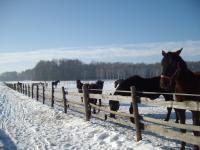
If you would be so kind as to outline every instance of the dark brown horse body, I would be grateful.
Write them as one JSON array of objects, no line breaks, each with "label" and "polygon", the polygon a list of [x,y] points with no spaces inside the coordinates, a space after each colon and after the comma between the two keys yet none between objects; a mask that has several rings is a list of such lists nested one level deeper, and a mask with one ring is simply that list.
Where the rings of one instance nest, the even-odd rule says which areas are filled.
[{"label": "dark brown horse body", "polygon": [[[143,91],[150,92],[166,92],[166,90],[160,88],[160,76],[158,76],[150,78],[143,78],[139,76],[135,75],[128,78],[122,82],[120,83],[115,92],[114,95],[131,96],[130,89],[131,86],[135,86],[136,90],[138,91],[145,92]],[[109,100],[110,109],[114,111],[118,111],[119,107],[119,101]],[[151,94],[137,93],[137,96],[140,97],[146,97],[152,99],[152,100],[157,98],[162,94]],[[173,100],[173,95],[170,95],[164,94],[165,101],[168,101]],[[168,121],[169,120],[172,108],[167,108],[168,111],[166,116],[165,121]],[[133,113],[133,109],[131,104],[128,112]],[[114,114],[110,114],[110,117],[116,118]],[[130,92],[119,92],[121,91],[128,91]],[[177,117],[176,122],[178,122],[178,118]],[[131,120],[132,122],[132,119]]]},{"label": "dark brown horse body", "polygon": [[[178,93],[196,94],[200,94],[200,74],[191,72],[187,67],[186,63],[183,60],[179,55],[180,55],[182,49],[176,52],[169,52],[167,53],[163,51],[162,67],[163,67],[161,78],[161,87],[168,89],[170,89],[171,85],[169,84],[174,83],[175,83],[175,92]],[[176,95],[176,101],[180,102],[187,101],[200,101],[200,97]],[[192,116],[193,124],[199,126],[200,126],[200,112],[196,111],[192,111]],[[186,117],[185,114],[185,110],[181,109],[177,109],[177,114],[180,120],[180,124],[185,124]],[[185,149],[185,142],[181,142],[181,149]],[[200,136],[200,132],[196,131],[194,131],[194,135],[196,136]],[[199,145],[195,145],[193,149],[199,149]],[[187,131],[182,129],[181,132],[185,132]],[[175,82],[171,81],[174,80]]]},{"label": "dark brown horse body", "polygon": [[[100,80],[97,80],[99,81],[95,81],[97,82],[95,83],[88,84],[89,93],[96,94],[102,94],[102,90],[103,88],[104,82]],[[79,80],[76,81],[77,85],[78,91],[80,93],[82,93],[82,89],[83,83]],[[97,99],[93,98],[88,99],[90,100],[90,103],[92,103],[96,105],[97,103]],[[94,107],[93,111],[94,115],[96,113],[96,109]],[[99,106],[101,106],[101,99],[99,99]]]}]

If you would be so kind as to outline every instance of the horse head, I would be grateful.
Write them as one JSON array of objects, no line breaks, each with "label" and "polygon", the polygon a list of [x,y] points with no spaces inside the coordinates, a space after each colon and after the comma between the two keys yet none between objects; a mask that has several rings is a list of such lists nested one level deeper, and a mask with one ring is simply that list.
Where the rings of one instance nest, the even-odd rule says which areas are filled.
[{"label": "horse head", "polygon": [[104,84],[104,81],[103,81],[100,80],[96,81],[96,85],[100,88],[98,89],[102,89]]},{"label": "horse head", "polygon": [[162,67],[160,79],[160,87],[166,90],[170,90],[174,88],[175,84],[175,81],[177,76],[180,72],[180,70],[184,69],[186,66],[186,64],[180,56],[180,54],[182,50],[182,47],[181,49],[176,51],[177,52],[168,52],[162,51],[163,59],[162,57],[161,65]]}]

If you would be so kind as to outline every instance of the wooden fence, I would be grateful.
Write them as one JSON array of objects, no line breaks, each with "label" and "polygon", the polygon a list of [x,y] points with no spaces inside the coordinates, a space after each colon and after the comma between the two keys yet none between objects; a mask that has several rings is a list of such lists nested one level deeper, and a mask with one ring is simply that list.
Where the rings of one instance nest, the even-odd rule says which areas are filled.
[{"label": "wooden fence", "polygon": [[[156,134],[188,143],[200,146],[200,137],[194,136],[191,132],[187,133],[182,133],[173,129],[185,129],[191,131],[200,131],[200,126],[196,126],[187,124],[180,124],[171,122],[167,122],[162,120],[140,115],[138,109],[141,109],[138,107],[138,103],[146,105],[170,107],[174,108],[183,109],[189,110],[200,111],[200,102],[190,101],[181,102],[169,101],[153,101],[149,98],[141,97],[139,100],[137,97],[136,92],[134,87],[131,87],[131,96],[125,96],[102,94],[93,94],[89,93],[87,84],[84,84],[83,89],[83,93],[74,92],[70,91],[66,91],[64,87],[58,90],[53,87],[50,89],[45,89],[44,86],[39,86],[39,84],[32,84],[31,86],[28,84],[24,84],[20,85],[16,83],[12,84],[6,83],[7,86],[37,100],[41,97],[44,105],[45,100],[50,100],[51,104],[53,108],[55,103],[60,106],[64,107],[64,112],[67,113],[67,108],[74,109],[80,112],[85,113],[86,120],[89,121],[91,117],[95,117],[104,120],[112,121],[112,122],[132,127],[136,130],[137,141],[142,140],[142,130],[151,132]],[[88,100],[91,98],[100,99],[106,101],[110,100],[114,100],[122,102],[133,102],[133,107],[134,113],[130,114],[123,112],[118,112],[112,111],[106,106],[98,106],[93,104]],[[119,116],[128,117],[133,117],[135,122],[134,125],[132,122],[125,120],[121,118],[114,119],[109,117],[108,113],[111,113]],[[91,113],[91,108],[99,109],[102,113],[96,114]],[[55,96],[55,92],[61,96],[59,97]],[[85,101],[81,102],[80,97]]]}]

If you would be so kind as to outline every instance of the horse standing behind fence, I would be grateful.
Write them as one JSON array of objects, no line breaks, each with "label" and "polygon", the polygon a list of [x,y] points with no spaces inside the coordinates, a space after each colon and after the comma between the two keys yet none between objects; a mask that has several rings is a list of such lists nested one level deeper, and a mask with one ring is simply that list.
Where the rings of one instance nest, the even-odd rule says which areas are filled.
[{"label": "horse standing behind fence", "polygon": [[[200,94],[200,74],[191,72],[187,67],[186,63],[184,61],[180,56],[182,49],[179,50],[175,52],[168,52],[162,51],[163,58],[161,62],[162,68],[162,72],[160,80],[160,86],[168,90],[169,88],[170,90],[173,85],[174,87],[173,83],[175,83],[175,92],[179,93],[196,94]],[[187,101],[200,101],[200,97],[176,95],[176,101],[180,102]],[[199,126],[200,126],[200,111],[190,111],[192,112],[192,116],[193,124]],[[181,109],[177,109],[177,114],[180,120],[180,124],[185,124],[186,117],[185,114],[185,110]],[[185,149],[186,142],[182,142],[181,145],[181,149]],[[195,136],[200,136],[200,132],[196,131],[193,131],[193,132]],[[198,145],[194,145],[194,149],[198,150],[199,146]],[[181,132],[185,133],[186,131],[185,129],[181,129]]]},{"label": "horse standing behind fence", "polygon": [[40,85],[47,88],[48,84],[47,82],[46,84],[46,80],[45,82],[39,82],[39,86]]},{"label": "horse standing behind fence", "polygon": [[[135,75],[136,76],[132,76],[125,80],[120,84],[119,85],[114,93],[114,95],[130,96],[131,95],[130,91],[130,87],[135,85],[136,91],[145,92],[143,91],[154,92],[166,92],[166,91],[160,88],[160,76],[155,77],[151,78],[143,78],[139,76]],[[162,94],[149,94],[137,93],[137,96],[141,97],[145,97],[149,98],[153,100],[159,97]],[[118,111],[119,109],[119,101],[109,100],[110,109],[114,111]],[[163,94],[165,101],[168,101],[173,100],[173,95],[167,95]],[[172,108],[167,108],[168,111],[166,116],[165,121],[168,121],[169,120]],[[131,103],[129,110],[130,113],[133,113],[133,108]],[[111,117],[115,118],[115,116],[114,114],[110,114]],[[129,91],[127,92],[119,92],[121,91]],[[178,118],[176,118],[176,122],[178,122]],[[133,122],[133,120],[131,117],[131,121]]]},{"label": "horse standing behind fence", "polygon": [[[89,84],[88,89],[89,87],[89,93],[96,94],[102,94],[103,87],[104,83],[104,81],[99,80],[97,81],[96,82],[96,83]],[[90,98],[90,102],[95,104],[96,106],[97,100],[96,98],[95,98]],[[93,109],[93,113],[95,114],[96,113],[96,109],[94,107]],[[101,99],[99,99],[99,106],[101,106]]]},{"label": "horse standing behind fence", "polygon": [[[83,93],[82,86],[83,88],[83,84],[80,80],[76,80],[76,86],[78,90],[79,93]],[[81,101],[83,102],[83,97],[81,97]]]},{"label": "horse standing behind fence", "polygon": [[56,86],[54,87],[56,88],[58,83],[60,83],[60,80],[57,80],[52,82],[52,87]]},{"label": "horse standing behind fence", "polygon": [[22,83],[18,81],[17,84],[17,86],[18,90],[22,90]]},{"label": "horse standing behind fence", "polygon": [[[103,88],[104,82],[100,80],[97,80],[99,81],[95,81],[97,82],[95,83],[88,84],[89,93],[96,94],[102,94],[102,90]],[[82,93],[82,88],[83,84],[80,80],[76,80],[78,91],[80,93]],[[93,98],[91,98],[89,99],[90,103],[92,103],[96,105],[97,103],[97,99]],[[93,107],[93,111],[94,115],[96,113],[96,109],[94,108]],[[101,106],[101,99],[99,99],[99,106]]]}]

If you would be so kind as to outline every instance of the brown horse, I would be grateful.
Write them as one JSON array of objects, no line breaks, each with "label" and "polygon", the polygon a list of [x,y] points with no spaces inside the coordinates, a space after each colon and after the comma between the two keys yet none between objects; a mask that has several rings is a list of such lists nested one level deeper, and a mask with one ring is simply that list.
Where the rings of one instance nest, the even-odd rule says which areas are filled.
[{"label": "brown horse", "polygon": [[[79,93],[83,93],[82,89],[83,85],[83,84],[80,80],[76,80],[76,86],[78,90]],[[83,102],[83,97],[81,97],[81,101]]]},{"label": "brown horse", "polygon": [[[118,85],[115,92],[114,91],[114,95],[131,96],[131,93],[129,92],[120,92],[123,91],[130,91],[130,87],[134,85],[137,91],[145,92],[143,91],[154,92],[170,92],[160,88],[160,76],[158,76],[150,78],[144,78],[137,75],[135,75],[126,79]],[[110,110],[114,111],[118,111],[120,106],[119,101],[109,100],[109,102]],[[149,98],[153,100],[159,97],[161,94],[151,94],[137,93],[137,96],[140,97],[145,97]],[[165,100],[165,101],[169,101],[173,100],[173,95],[169,94],[162,94],[164,96]],[[167,114],[165,118],[165,122],[169,120],[172,108],[167,108]],[[132,115],[133,112],[133,108],[131,103],[129,110],[129,111]],[[110,114],[110,117],[115,118],[115,116],[114,114]],[[178,122],[178,118],[176,116],[176,122]],[[134,119],[130,118],[132,122],[134,121],[132,120]]]},{"label": "brown horse", "polygon": [[[89,93],[96,94],[102,94],[103,84],[104,86],[104,81],[99,80],[97,81],[95,82],[97,83],[92,83],[88,85]],[[79,93],[83,93],[82,88],[83,84],[80,80],[76,80],[76,83],[78,90]],[[92,103],[96,105],[97,103],[97,99],[93,98],[91,98],[89,99],[90,103]],[[96,114],[96,110],[97,109],[93,108],[93,113]],[[99,99],[99,106],[101,106],[101,99]],[[81,98],[81,99],[83,103],[83,98]]]},{"label": "brown horse", "polygon": [[[171,88],[172,85],[173,87],[175,83],[175,92],[177,93],[198,94],[200,94],[200,74],[191,72],[187,67],[186,63],[184,61],[180,56],[182,49],[179,50],[175,52],[168,52],[162,51],[163,58],[161,62],[162,68],[162,72],[160,80],[160,85],[161,87],[166,89],[167,90]],[[200,101],[200,97],[176,95],[176,101],[181,102],[188,100],[195,101]],[[192,111],[192,116],[193,124],[199,126],[200,126],[200,112],[198,111]],[[181,109],[177,109],[177,114],[181,124],[185,124],[186,117],[185,114],[185,110]],[[196,136],[200,136],[200,132],[196,131],[193,131],[194,135]],[[181,142],[181,149],[185,149],[185,142]],[[199,146],[198,145],[194,145],[194,149],[199,150]],[[180,131],[184,133],[187,131],[183,129]]]}]

